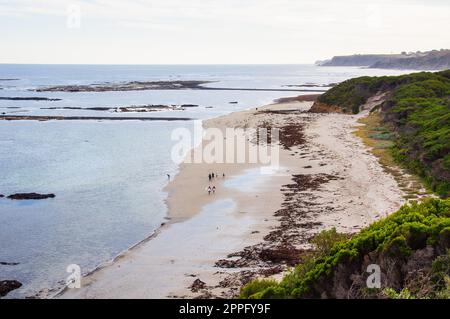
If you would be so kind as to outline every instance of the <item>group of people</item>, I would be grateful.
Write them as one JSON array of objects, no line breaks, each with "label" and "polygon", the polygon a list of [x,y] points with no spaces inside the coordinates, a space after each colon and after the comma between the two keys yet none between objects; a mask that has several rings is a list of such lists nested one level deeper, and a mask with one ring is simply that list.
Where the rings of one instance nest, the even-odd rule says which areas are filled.
[{"label": "group of people", "polygon": [[[208,195],[211,195],[211,193],[215,194],[216,188],[213,184],[212,188],[210,184],[206,189],[208,193]],[[215,173],[209,173],[208,177],[209,181],[210,182],[214,180],[215,178],[219,178],[219,174]],[[222,177],[225,178],[225,173],[224,174],[223,172]]]},{"label": "group of people", "polygon": [[[210,182],[216,178],[220,177],[219,176],[219,174],[215,173],[217,174],[213,173],[210,173],[208,176]],[[223,172],[222,177],[225,178],[225,174]]]},{"label": "group of people", "polygon": [[208,191],[208,195],[212,194],[211,193],[211,191],[214,195],[215,194],[216,188],[215,186],[208,186],[207,191]]}]

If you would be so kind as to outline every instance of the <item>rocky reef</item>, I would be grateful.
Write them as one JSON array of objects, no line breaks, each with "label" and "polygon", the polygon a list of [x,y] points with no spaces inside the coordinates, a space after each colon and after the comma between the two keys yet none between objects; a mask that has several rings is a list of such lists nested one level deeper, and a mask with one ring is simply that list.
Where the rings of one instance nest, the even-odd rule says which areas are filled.
[{"label": "rocky reef", "polygon": [[39,200],[51,198],[55,198],[55,194],[40,194],[36,193],[32,192],[34,193],[18,193],[10,195],[6,198],[13,200]]},{"label": "rocky reef", "polygon": [[208,81],[132,81],[130,82],[108,83],[84,85],[66,85],[46,87],[36,89],[37,92],[96,92],[119,91],[129,91],[152,90],[170,90],[193,89],[199,89],[202,84],[211,83]]},{"label": "rocky reef", "polygon": [[22,285],[21,283],[15,280],[3,280],[1,281],[0,282],[0,297],[3,297],[13,290],[20,288]]}]

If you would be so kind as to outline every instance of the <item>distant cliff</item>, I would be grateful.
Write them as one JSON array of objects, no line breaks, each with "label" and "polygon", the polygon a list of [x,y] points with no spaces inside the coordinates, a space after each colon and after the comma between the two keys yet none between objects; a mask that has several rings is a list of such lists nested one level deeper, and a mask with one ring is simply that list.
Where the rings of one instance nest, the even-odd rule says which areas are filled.
[{"label": "distant cliff", "polygon": [[432,50],[434,51],[409,53],[404,52],[400,54],[362,54],[346,56],[336,56],[329,60],[316,62],[317,65],[324,66],[357,66],[374,68],[395,69],[406,69],[429,70],[444,70],[450,68],[450,50]]},{"label": "distant cliff", "polygon": [[356,55],[342,56],[334,56],[331,60],[321,61],[315,63],[322,66],[363,66],[368,67],[376,63],[384,60],[393,59],[397,59],[401,57],[401,54],[395,55],[387,55],[369,54],[365,55],[361,54]]}]

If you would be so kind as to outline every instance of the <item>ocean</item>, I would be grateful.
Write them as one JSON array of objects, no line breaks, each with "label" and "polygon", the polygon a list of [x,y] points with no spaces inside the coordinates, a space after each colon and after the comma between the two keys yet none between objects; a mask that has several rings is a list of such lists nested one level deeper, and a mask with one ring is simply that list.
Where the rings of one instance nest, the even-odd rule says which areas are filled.
[{"label": "ocean", "polygon": [[[195,120],[202,120],[270,103],[277,98],[312,93],[294,91],[300,89],[323,89],[309,84],[325,85],[364,75],[396,75],[408,72],[402,71],[341,67],[319,67],[312,65],[16,65],[0,64],[0,97],[43,97],[59,101],[0,100],[0,115],[87,116],[149,116],[161,118],[161,121],[121,121],[93,120],[57,121],[0,121],[0,195],[29,192],[54,193],[56,198],[33,201],[16,201],[0,197],[0,263],[18,263],[13,265],[0,264],[0,280],[19,280],[24,286],[8,294],[8,298],[23,298],[59,286],[68,275],[67,265],[78,264],[84,273],[91,271],[152,234],[165,220],[167,210],[163,189],[167,182],[167,174],[175,176],[178,165],[171,160],[171,148],[177,142],[171,140],[171,131],[182,126],[193,131]],[[266,91],[236,90],[163,90],[96,92],[36,92],[35,89],[56,85],[77,85],[109,82],[144,81],[170,81],[189,80],[212,81],[204,86],[222,88],[271,89]],[[188,104],[199,105],[181,110],[166,110],[149,113],[120,113],[81,109],[96,107],[122,107],[148,104],[177,105]],[[167,117],[189,117],[190,121],[163,121]],[[274,89],[293,90],[289,91],[270,91]]]}]

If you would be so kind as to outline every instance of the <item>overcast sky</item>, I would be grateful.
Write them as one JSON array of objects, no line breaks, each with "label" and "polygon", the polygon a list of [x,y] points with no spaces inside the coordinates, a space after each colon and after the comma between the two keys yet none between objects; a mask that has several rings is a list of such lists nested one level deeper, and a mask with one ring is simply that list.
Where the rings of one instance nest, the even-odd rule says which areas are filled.
[{"label": "overcast sky", "polygon": [[0,0],[0,63],[118,63],[131,64],[187,63],[309,63],[335,55],[359,53],[385,53],[450,48],[450,0],[338,0],[125,0],[89,0],[77,1],[55,0]]}]

